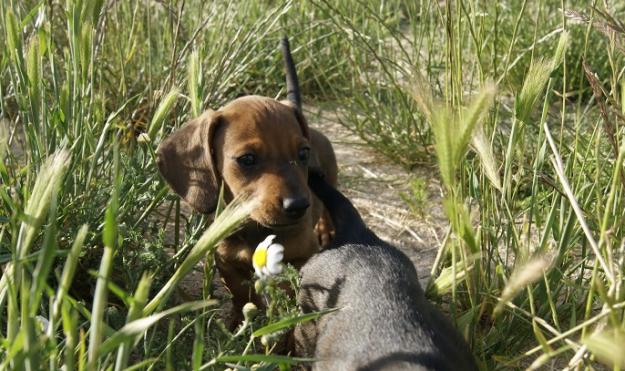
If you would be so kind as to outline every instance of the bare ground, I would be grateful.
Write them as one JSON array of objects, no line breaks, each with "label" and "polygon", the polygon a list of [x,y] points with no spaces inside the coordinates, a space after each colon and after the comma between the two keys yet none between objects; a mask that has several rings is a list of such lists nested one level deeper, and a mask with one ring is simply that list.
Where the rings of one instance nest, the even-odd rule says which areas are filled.
[{"label": "bare ground", "polygon": [[[427,284],[440,241],[449,225],[442,209],[442,192],[436,171],[432,168],[421,168],[409,171],[373,150],[363,140],[339,123],[336,114],[314,107],[305,107],[305,113],[310,125],[324,133],[332,141],[339,167],[339,188],[354,204],[367,224],[379,237],[401,249],[411,260],[416,268],[422,285]],[[411,212],[405,202],[401,199],[400,193],[410,193],[410,181],[417,176],[425,181],[427,196],[426,206],[422,216],[418,216]]]}]

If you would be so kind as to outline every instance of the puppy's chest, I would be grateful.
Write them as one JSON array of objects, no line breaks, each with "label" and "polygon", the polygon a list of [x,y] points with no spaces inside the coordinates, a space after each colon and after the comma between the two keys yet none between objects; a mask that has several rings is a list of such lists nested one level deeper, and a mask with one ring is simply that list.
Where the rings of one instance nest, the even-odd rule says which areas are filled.
[{"label": "puppy's chest", "polygon": [[[226,240],[218,247],[217,252],[223,260],[239,265],[243,265],[252,268],[252,257],[257,245],[265,238],[254,238],[246,239],[239,236],[235,236]],[[308,239],[301,239],[277,235],[274,241],[284,246],[284,255],[283,262],[291,264],[299,269],[312,255],[319,251],[319,247],[316,241]]]}]

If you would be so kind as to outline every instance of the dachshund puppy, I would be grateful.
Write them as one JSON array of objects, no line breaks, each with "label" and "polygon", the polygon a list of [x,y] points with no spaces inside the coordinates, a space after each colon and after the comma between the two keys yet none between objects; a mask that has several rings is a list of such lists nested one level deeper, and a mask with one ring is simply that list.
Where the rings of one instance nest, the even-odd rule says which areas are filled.
[{"label": "dachshund puppy", "polygon": [[301,285],[298,301],[304,313],[333,308],[339,309],[313,321],[301,324],[295,330],[295,348],[298,355],[317,359],[312,368],[318,370],[478,370],[465,341],[440,311],[427,301],[418,281],[416,270],[410,260],[396,248],[381,240],[365,225],[359,214],[349,200],[318,176],[311,173],[309,177],[309,186],[325,204],[335,226],[335,237],[328,247],[310,259],[301,269]]},{"label": "dachshund puppy", "polygon": [[258,206],[251,214],[251,221],[219,246],[216,252],[216,264],[227,288],[232,293],[236,320],[240,320],[242,306],[249,301],[259,302],[248,282],[253,277],[252,255],[256,246],[269,234],[276,234],[276,241],[284,246],[284,261],[299,267],[320,248],[320,244],[328,241],[331,230],[328,219],[323,218],[323,205],[309,190],[307,183],[309,167],[322,172],[332,184],[336,183],[337,173],[336,159],[330,142],[323,134],[308,127],[301,110],[300,95],[294,66],[290,53],[286,37],[282,42],[287,74],[287,102],[259,96],[244,96],[233,101],[216,111],[209,110],[174,132],[160,144],[157,153],[157,162],[160,172],[171,188],[198,212],[211,213],[215,211],[221,183],[224,187],[226,202],[241,194],[246,194],[256,199]]}]

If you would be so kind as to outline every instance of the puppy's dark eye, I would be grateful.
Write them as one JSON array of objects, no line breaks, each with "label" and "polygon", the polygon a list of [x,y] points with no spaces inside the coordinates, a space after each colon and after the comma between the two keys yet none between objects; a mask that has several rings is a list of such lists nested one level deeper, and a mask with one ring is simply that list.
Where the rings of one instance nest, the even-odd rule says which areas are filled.
[{"label": "puppy's dark eye", "polygon": [[307,165],[309,160],[310,154],[310,148],[306,147],[304,147],[298,151],[298,159],[299,163],[303,165]]},{"label": "puppy's dark eye", "polygon": [[246,154],[236,158],[237,163],[241,166],[245,167],[249,167],[253,166],[257,163],[257,159],[255,155],[253,154]]}]

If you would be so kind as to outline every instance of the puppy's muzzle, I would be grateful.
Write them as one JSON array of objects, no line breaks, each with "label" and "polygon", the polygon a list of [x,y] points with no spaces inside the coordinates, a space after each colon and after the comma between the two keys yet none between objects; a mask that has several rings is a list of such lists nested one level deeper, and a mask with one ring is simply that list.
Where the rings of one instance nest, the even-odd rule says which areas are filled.
[{"label": "puppy's muzzle", "polygon": [[305,197],[289,197],[282,200],[282,208],[286,216],[292,219],[298,219],[303,216],[310,205],[309,200]]}]

